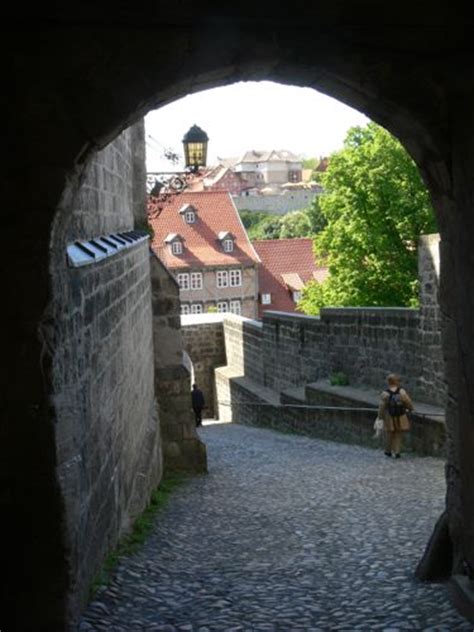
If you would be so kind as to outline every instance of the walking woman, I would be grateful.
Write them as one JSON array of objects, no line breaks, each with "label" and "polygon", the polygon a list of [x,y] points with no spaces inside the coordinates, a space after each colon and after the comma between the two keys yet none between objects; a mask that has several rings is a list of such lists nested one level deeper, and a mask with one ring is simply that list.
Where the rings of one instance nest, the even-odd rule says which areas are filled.
[{"label": "walking woman", "polygon": [[400,458],[402,438],[402,433],[410,430],[410,423],[406,412],[413,410],[413,404],[407,392],[402,388],[400,377],[395,374],[390,374],[387,378],[388,388],[382,392],[380,401],[378,417],[384,420],[385,442],[385,455],[390,458],[393,454],[396,458]]}]

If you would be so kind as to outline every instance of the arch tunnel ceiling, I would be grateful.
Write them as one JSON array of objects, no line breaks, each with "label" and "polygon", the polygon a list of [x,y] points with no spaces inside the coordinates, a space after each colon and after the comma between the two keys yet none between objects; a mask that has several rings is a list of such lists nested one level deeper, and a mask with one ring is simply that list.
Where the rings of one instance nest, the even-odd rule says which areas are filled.
[{"label": "arch tunnel ceiling", "polygon": [[[29,137],[29,157],[32,162],[72,167],[94,150],[107,144],[122,130],[146,112],[189,93],[242,80],[269,79],[318,89],[359,109],[397,135],[420,165],[444,153],[450,141],[445,125],[450,98],[473,77],[470,56],[459,52],[473,50],[465,16],[457,15],[452,7],[436,8],[430,3],[383,3],[383,12],[379,2],[339,1],[328,3],[295,3],[281,7],[265,1],[256,6],[245,3],[217,10],[213,3],[103,3],[61,7],[55,15],[46,9],[30,14],[24,26],[38,25],[25,39],[12,32],[3,41],[14,61],[9,68],[13,78],[23,77],[9,103],[12,113],[26,111],[6,133]],[[43,111],[44,127],[38,126],[37,112]],[[456,78],[451,79],[453,64],[456,68]],[[54,139],[51,143],[51,127],[54,123]],[[24,111],[25,100],[32,105]],[[439,88],[447,85],[449,94]]]}]

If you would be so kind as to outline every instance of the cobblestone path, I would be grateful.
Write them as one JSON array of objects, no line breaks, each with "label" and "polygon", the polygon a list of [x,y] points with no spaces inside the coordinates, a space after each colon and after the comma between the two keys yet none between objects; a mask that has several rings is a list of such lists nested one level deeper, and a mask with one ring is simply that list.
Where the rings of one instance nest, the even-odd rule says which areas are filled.
[{"label": "cobblestone path", "polygon": [[448,602],[445,586],[420,584],[413,580],[413,571],[444,503],[443,462],[435,459],[406,456],[400,460],[388,459],[379,451],[234,425],[209,425],[200,431],[208,447],[210,474],[193,479],[175,491],[168,505],[157,517],[156,529],[141,553],[121,563],[112,584],[89,605],[79,630],[152,631],[206,631],[380,630],[470,630],[474,628],[457,615]]}]

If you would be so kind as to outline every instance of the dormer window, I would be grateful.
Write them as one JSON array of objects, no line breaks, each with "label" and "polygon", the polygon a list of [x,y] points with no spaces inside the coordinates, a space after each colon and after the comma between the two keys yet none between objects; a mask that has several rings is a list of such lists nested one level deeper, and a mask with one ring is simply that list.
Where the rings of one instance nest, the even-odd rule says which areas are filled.
[{"label": "dormer window", "polygon": [[183,239],[179,234],[175,233],[169,233],[164,241],[167,246],[168,244],[169,249],[173,255],[178,256],[183,254]]},{"label": "dormer window", "polygon": [[224,251],[228,253],[233,252],[234,248],[234,243],[235,239],[233,234],[228,231],[222,231],[218,233],[218,239],[220,242]]},{"label": "dormer window", "polygon": [[181,241],[174,241],[171,245],[171,250],[173,255],[181,255],[183,251],[183,246]]},{"label": "dormer window", "polygon": [[179,211],[179,213],[184,219],[187,224],[192,224],[196,223],[197,219],[197,212],[194,206],[188,204],[184,204]]}]

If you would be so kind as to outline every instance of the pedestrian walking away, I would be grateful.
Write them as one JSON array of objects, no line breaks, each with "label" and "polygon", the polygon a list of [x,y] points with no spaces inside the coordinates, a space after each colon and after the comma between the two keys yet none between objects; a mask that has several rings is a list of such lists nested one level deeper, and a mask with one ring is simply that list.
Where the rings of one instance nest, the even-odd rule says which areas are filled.
[{"label": "pedestrian walking away", "polygon": [[378,417],[383,420],[385,436],[385,445],[384,454],[388,457],[400,458],[403,433],[410,430],[410,422],[406,412],[413,410],[413,404],[407,392],[401,385],[401,378],[396,374],[390,374],[387,378],[387,388],[381,394]]},{"label": "pedestrian walking away", "polygon": [[205,407],[205,400],[202,391],[198,388],[196,384],[193,384],[191,396],[192,402],[192,407],[194,412],[195,418],[196,427],[202,426],[202,411]]}]

